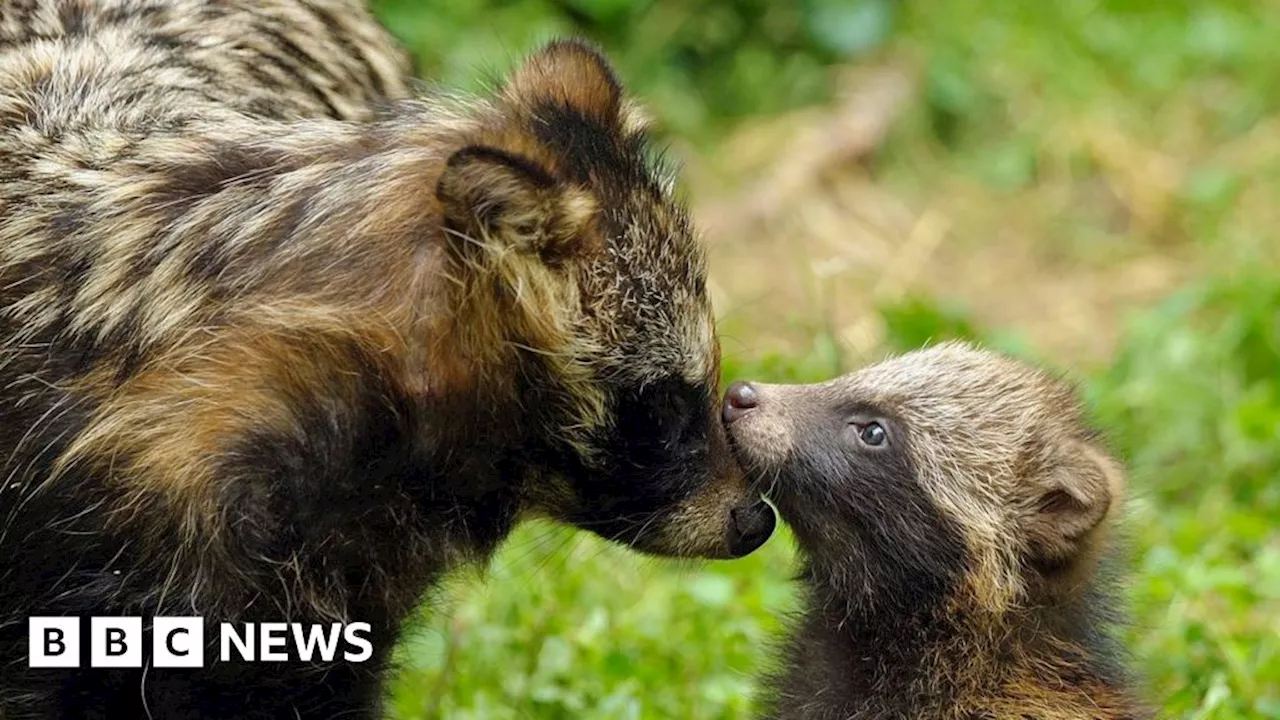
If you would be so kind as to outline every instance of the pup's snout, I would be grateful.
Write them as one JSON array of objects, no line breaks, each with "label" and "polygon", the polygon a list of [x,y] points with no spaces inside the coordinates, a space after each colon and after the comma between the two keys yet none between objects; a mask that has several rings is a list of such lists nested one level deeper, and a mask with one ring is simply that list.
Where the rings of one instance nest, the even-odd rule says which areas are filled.
[{"label": "pup's snout", "polygon": [[776,516],[771,506],[762,500],[751,505],[733,508],[730,512],[728,547],[731,557],[742,557],[752,552],[765,543],[773,533],[776,523]]},{"label": "pup's snout", "polygon": [[722,409],[722,418],[725,423],[731,423],[759,404],[757,390],[748,382],[736,381],[727,388]]}]

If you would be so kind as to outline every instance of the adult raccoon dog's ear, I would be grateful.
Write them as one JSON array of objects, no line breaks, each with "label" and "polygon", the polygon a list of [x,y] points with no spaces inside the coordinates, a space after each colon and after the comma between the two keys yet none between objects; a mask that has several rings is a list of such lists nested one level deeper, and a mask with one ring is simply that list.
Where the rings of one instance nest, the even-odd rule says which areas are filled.
[{"label": "adult raccoon dog's ear", "polygon": [[545,264],[556,265],[568,259],[589,237],[588,227],[597,209],[595,199],[586,191],[562,185],[540,164],[528,158],[489,146],[472,145],[455,152],[449,159],[437,185],[436,195],[441,204],[450,247],[462,258],[475,264],[486,250],[501,254],[510,250],[537,255]]},{"label": "adult raccoon dog's ear", "polygon": [[1027,477],[1035,478],[1027,486],[1028,493],[1023,502],[1029,564],[1048,574],[1068,569],[1079,560],[1089,557],[1096,545],[1095,533],[1109,513],[1120,501],[1122,479],[1115,463],[1085,442],[1072,439],[1060,444],[1056,442],[1036,448],[1029,460],[1039,467]]},{"label": "adult raccoon dog's ear", "polygon": [[643,132],[650,124],[648,116],[640,106],[627,97],[615,71],[603,54],[589,43],[580,40],[560,39],[549,43],[531,56],[510,76],[503,90],[503,96],[507,102],[535,116],[547,109],[570,110],[627,136]]}]

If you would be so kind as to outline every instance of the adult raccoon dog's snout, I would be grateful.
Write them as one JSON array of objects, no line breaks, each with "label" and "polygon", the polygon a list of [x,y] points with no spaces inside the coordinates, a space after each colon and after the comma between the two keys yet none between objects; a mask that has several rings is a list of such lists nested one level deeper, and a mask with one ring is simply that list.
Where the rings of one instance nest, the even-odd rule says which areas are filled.
[{"label": "adult raccoon dog's snout", "polygon": [[740,557],[748,554],[758,548],[771,536],[776,524],[776,518],[771,507],[762,500],[751,504],[730,509],[730,521],[728,547],[731,557]]},{"label": "adult raccoon dog's snout", "polygon": [[735,459],[714,398],[715,386],[709,381],[700,387],[682,382],[655,382],[637,394],[623,392],[626,399],[619,404],[612,433],[598,442],[605,449],[599,465],[570,474],[572,509],[561,510],[564,497],[543,504],[554,513],[560,510],[562,519],[648,554],[682,557],[735,558],[751,553],[769,539],[776,524],[774,513]]}]

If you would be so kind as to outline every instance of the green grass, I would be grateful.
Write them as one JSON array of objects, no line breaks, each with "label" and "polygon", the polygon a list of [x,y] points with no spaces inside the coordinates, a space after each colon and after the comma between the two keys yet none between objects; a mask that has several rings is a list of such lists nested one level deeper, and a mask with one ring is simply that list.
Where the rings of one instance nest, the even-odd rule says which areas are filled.
[{"label": "green grass", "polygon": [[1133,324],[1128,345],[1090,387],[1100,420],[1125,452],[1140,502],[1129,523],[1139,551],[1130,593],[1137,622],[1129,636],[1156,698],[1173,715],[1198,718],[1280,718],[1280,538],[1276,523],[1280,516],[1280,283],[1274,275],[1218,278],[1189,288]]},{"label": "green grass", "polygon": [[[536,39],[576,29],[601,40],[672,130],[706,141],[745,116],[823,100],[830,61],[840,57],[909,57],[922,68],[925,92],[876,161],[878,176],[907,195],[946,191],[936,177],[963,177],[1007,196],[1008,213],[1021,210],[1020,193],[1059,202],[1055,182],[1066,189],[1061,214],[1017,218],[1053,251],[1176,255],[1194,262],[1197,278],[1157,305],[1125,317],[1121,345],[1107,361],[1087,368],[1040,351],[1016,333],[984,326],[952,298],[920,296],[879,309],[888,327],[886,350],[907,349],[941,337],[968,336],[1080,375],[1095,416],[1128,466],[1132,500],[1125,526],[1133,542],[1127,596],[1134,621],[1127,636],[1150,698],[1166,717],[1195,719],[1280,718],[1280,276],[1277,269],[1280,145],[1265,125],[1280,114],[1280,4],[1068,0],[1060,3],[904,2],[802,2],[792,11],[764,14],[755,0],[617,2],[593,0],[432,3],[386,0],[381,9],[393,28],[420,52],[424,71],[448,84],[470,84],[481,69],[505,67]],[[402,668],[390,691],[399,718],[747,718],[754,678],[770,662],[772,645],[793,602],[793,547],[786,532],[743,561],[699,564],[650,560],[564,528],[538,524],[520,528],[488,570],[460,573],[398,650]],[[763,357],[733,348],[751,346],[750,324],[735,322],[724,375],[786,382],[824,379],[849,365],[837,343],[822,333],[787,355]],[[1163,152],[1183,168],[1151,216],[1116,214],[1093,186],[1121,178],[1118,194],[1133,193],[1167,180],[1104,147],[1084,152],[1076,130],[1111,128],[1124,142]]]},{"label": "green grass", "polygon": [[483,584],[466,582],[449,617],[417,631],[403,646],[406,668],[395,685],[395,706],[401,717],[494,718],[538,718],[745,717],[750,705],[753,674],[767,658],[766,647],[793,600],[786,576],[792,558],[789,539],[780,535],[758,553],[732,564],[697,566],[641,559],[589,537],[549,525],[531,525],[517,532]]}]

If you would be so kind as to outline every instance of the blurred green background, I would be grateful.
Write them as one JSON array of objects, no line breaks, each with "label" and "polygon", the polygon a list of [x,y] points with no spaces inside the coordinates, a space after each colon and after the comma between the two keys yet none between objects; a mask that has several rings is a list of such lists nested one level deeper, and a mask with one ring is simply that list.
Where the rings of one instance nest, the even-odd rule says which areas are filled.
[{"label": "blurred green background", "polygon": [[[707,232],[725,350],[724,375],[775,381],[816,381],[892,352],[946,337],[973,337],[1080,377],[1098,420],[1131,470],[1131,578],[1126,589],[1134,621],[1127,635],[1149,697],[1170,718],[1280,718],[1280,204],[1280,3],[1064,0],[1056,3],[981,3],[976,0],[688,0],[448,0],[386,0],[376,5],[385,21],[415,52],[423,78],[451,87],[479,89],[540,41],[561,33],[583,34],[606,47],[630,89],[647,103],[664,138],[686,166],[685,189]],[[751,715],[753,683],[793,602],[792,545],[785,531],[746,560],[705,564],[648,560],[564,528],[535,524],[520,529],[488,570],[462,573],[439,594],[440,608],[403,642],[392,705],[400,718],[745,718]],[[906,99],[897,106],[868,91],[872,72],[902,81]],[[716,218],[760,209],[756,192],[781,199],[749,226],[716,224]]]}]

